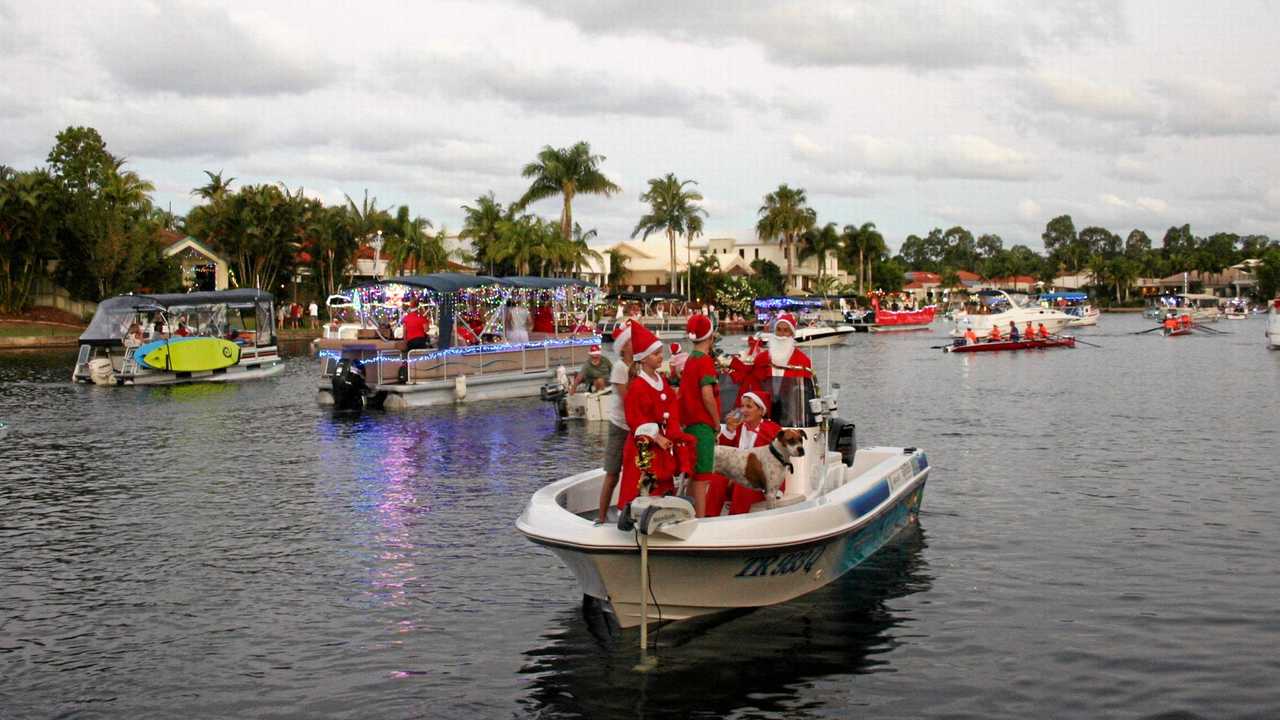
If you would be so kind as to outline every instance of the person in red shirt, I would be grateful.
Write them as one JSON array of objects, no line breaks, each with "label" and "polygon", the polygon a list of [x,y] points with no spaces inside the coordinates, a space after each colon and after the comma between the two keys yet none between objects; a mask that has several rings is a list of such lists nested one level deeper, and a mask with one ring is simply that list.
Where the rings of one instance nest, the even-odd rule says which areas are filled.
[{"label": "person in red shirt", "polygon": [[696,461],[692,489],[697,515],[702,518],[707,508],[706,496],[712,480],[703,476],[714,471],[714,453],[717,431],[720,425],[720,399],[717,367],[710,354],[714,340],[713,322],[705,315],[695,314],[688,319],[686,331],[694,346],[683,365],[680,376],[681,415],[686,433],[696,438]]},{"label": "person in red shirt", "polygon": [[533,308],[532,319],[532,326],[531,331],[534,333],[541,333],[543,337],[555,335],[556,331],[552,303],[549,297],[545,297],[540,299],[539,303]]},{"label": "person in red shirt", "polygon": [[[719,444],[746,450],[767,445],[771,442],[782,429],[778,424],[765,418],[768,409],[762,397],[755,393],[747,392],[740,399],[740,407],[729,415],[719,435]],[[752,505],[765,499],[763,492],[735,484],[731,489],[730,514],[740,514],[748,512]]]},{"label": "person in red shirt", "polygon": [[415,299],[410,301],[408,312],[404,315],[402,322],[404,329],[404,339],[406,343],[406,350],[424,349],[428,344],[427,332],[429,328],[429,321],[419,306],[417,300]]},{"label": "person in red shirt", "polygon": [[1023,335],[1024,340],[1034,340],[1036,336],[1036,333],[1031,321],[1027,320]]},{"label": "person in red shirt", "polygon": [[1037,331],[1040,339],[1044,340],[1048,339],[1050,335],[1046,327],[1043,323],[1039,323]]},{"label": "person in red shirt", "polygon": [[632,324],[631,342],[638,371],[628,384],[624,402],[626,421],[630,431],[623,453],[621,484],[618,491],[617,507],[622,510],[639,494],[640,470],[638,466],[637,438],[646,437],[651,441],[652,463],[649,469],[656,481],[650,495],[673,494],[675,474],[692,470],[694,438],[684,433],[681,426],[680,405],[676,391],[658,372],[662,359],[662,343],[649,330],[638,324]]},{"label": "person in red shirt", "polygon": [[998,325],[993,324],[988,337],[989,341],[994,342],[999,342],[1002,338],[1001,332]]}]

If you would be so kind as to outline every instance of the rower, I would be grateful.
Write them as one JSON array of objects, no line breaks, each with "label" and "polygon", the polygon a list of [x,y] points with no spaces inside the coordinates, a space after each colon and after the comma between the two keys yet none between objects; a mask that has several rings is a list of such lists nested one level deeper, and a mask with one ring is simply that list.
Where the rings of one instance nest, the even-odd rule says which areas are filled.
[{"label": "rower", "polygon": [[1169,331],[1173,331],[1178,329],[1178,321],[1176,317],[1172,315],[1167,315],[1163,323],[1164,328]]},{"label": "rower", "polygon": [[1016,325],[1015,321],[1011,320],[1009,324],[1009,336],[1011,341],[1016,342],[1020,341],[1020,333]]},{"label": "rower", "polygon": [[1025,327],[1023,334],[1024,338],[1028,340],[1032,340],[1036,338],[1036,333],[1031,321],[1028,320]]},{"label": "rower", "polygon": [[1045,325],[1042,322],[1038,324],[1038,334],[1040,339],[1045,340],[1049,339],[1049,333]]},{"label": "rower", "polygon": [[1182,326],[1186,328],[1190,328],[1192,324],[1192,319],[1190,315],[1185,314],[1181,316],[1180,322]]},{"label": "rower", "polygon": [[971,326],[965,330],[964,336],[965,344],[971,345],[975,345],[979,342],[975,332],[973,330]]},{"label": "rower", "polygon": [[1001,332],[998,325],[993,324],[990,331],[988,338],[989,342],[998,342],[1002,340]]}]

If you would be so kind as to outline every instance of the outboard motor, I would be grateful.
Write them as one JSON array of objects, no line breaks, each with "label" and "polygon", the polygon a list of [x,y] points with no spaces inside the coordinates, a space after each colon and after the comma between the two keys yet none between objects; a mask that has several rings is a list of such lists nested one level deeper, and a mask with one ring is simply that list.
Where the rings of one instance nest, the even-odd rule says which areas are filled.
[{"label": "outboard motor", "polygon": [[840,453],[843,462],[847,467],[853,465],[856,448],[856,424],[838,417],[831,417],[829,421],[828,440],[828,449]]},{"label": "outboard motor", "polygon": [[361,365],[348,358],[344,358],[339,361],[338,366],[331,380],[331,388],[334,401],[334,410],[342,412],[361,412],[365,406],[365,399],[370,390],[363,374]]},{"label": "outboard motor", "polygon": [[540,387],[540,399],[553,405],[555,411],[558,426],[563,425],[568,416],[567,393],[565,386],[559,383],[547,383]]}]

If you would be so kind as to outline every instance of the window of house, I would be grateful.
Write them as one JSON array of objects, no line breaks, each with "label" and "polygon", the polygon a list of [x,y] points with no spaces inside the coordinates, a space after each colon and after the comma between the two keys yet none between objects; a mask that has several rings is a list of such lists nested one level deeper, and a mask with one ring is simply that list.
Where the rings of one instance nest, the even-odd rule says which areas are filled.
[{"label": "window of house", "polygon": [[739,257],[745,259],[745,249],[739,249]]},{"label": "window of house", "polygon": [[759,248],[755,248],[754,251],[754,259],[759,259]]}]

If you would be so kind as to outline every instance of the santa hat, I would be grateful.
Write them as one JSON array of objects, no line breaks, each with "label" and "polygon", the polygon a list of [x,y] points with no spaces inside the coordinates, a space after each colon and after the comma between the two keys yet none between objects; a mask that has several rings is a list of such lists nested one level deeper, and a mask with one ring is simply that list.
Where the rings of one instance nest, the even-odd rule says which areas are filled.
[{"label": "santa hat", "polygon": [[741,405],[743,400],[750,400],[760,407],[763,412],[767,413],[769,408],[768,404],[761,396],[754,392],[745,392],[740,395],[739,400],[739,405]]},{"label": "santa hat", "polygon": [[790,313],[782,313],[774,320],[774,331],[777,331],[778,326],[785,323],[791,327],[793,331],[797,328],[795,316]]},{"label": "santa hat", "polygon": [[683,352],[678,342],[672,342],[669,347],[670,355],[669,363],[672,369],[678,372],[682,372],[683,368],[689,357],[687,353]]},{"label": "santa hat", "polygon": [[602,353],[600,346],[597,344],[592,344],[589,349],[589,355],[594,357],[595,356],[600,356]]},{"label": "santa hat", "polygon": [[643,325],[632,322],[630,331],[633,356],[637,362],[656,352],[661,352],[663,346],[660,340],[649,330]]},{"label": "santa hat", "polygon": [[628,319],[613,329],[612,337],[615,348],[619,348],[624,344],[631,340],[631,331],[632,321]]},{"label": "santa hat", "polygon": [[708,316],[700,314],[695,314],[689,317],[687,324],[687,331],[689,338],[695,342],[702,342],[711,336],[714,331],[713,323]]}]

